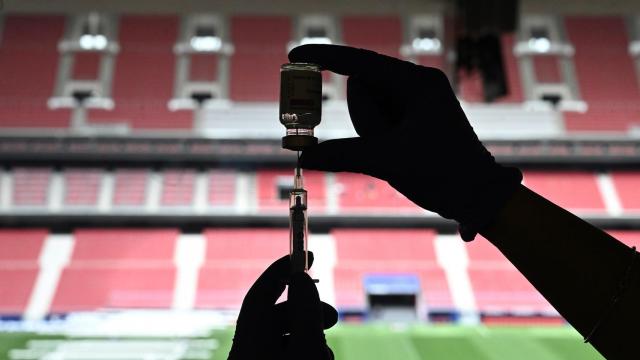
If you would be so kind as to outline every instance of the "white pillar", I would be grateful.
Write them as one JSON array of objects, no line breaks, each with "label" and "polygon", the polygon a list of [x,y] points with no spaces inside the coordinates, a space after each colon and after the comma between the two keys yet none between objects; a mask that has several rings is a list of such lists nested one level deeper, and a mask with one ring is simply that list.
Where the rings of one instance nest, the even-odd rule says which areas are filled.
[{"label": "white pillar", "polygon": [[51,234],[45,240],[40,254],[39,261],[40,270],[37,277],[28,303],[25,311],[24,318],[30,320],[38,320],[44,318],[48,313],[57,289],[62,272],[70,261],[74,246],[74,239],[72,235],[68,234],[63,235]]},{"label": "white pillar", "polygon": [[245,214],[254,213],[257,209],[257,188],[255,178],[255,173],[250,174],[245,172],[238,172],[236,177],[235,208],[237,214]]},{"label": "white pillar", "polygon": [[205,213],[207,208],[209,187],[209,174],[206,170],[205,172],[198,172],[195,174],[194,191],[194,200],[193,204],[195,213],[200,214]]},{"label": "white pillar", "polygon": [[597,184],[607,211],[610,216],[620,216],[623,211],[622,205],[616,189],[611,177],[608,173],[597,174]]},{"label": "white pillar", "polygon": [[0,172],[0,211],[7,211],[10,209],[12,201],[13,185],[13,174],[9,171]]},{"label": "white pillar", "polygon": [[435,241],[435,247],[438,264],[444,269],[454,305],[460,313],[460,322],[467,324],[477,324],[480,320],[471,283],[467,269],[469,262],[468,255],[464,243],[458,235],[438,235]]},{"label": "white pillar", "polygon": [[206,247],[206,239],[200,234],[182,234],[177,238],[174,256],[174,263],[176,267],[176,275],[172,306],[173,310],[189,310],[194,308],[197,292],[197,288],[200,268],[204,262]]},{"label": "white pillar", "polygon": [[325,234],[310,234],[308,248],[314,255],[314,263],[311,269],[312,276],[320,281],[317,285],[321,300],[334,306],[336,301],[335,292],[334,270],[337,260],[337,256],[335,240],[331,235]]},{"label": "white pillar", "polygon": [[109,212],[111,210],[112,202],[114,195],[115,181],[114,174],[109,171],[103,171],[101,178],[101,182],[99,190],[98,202],[97,204],[98,212],[105,213]]},{"label": "white pillar", "polygon": [[63,202],[66,189],[63,172],[52,171],[48,190],[48,208],[50,212],[55,213],[63,210]]},{"label": "white pillar", "polygon": [[163,177],[161,173],[154,171],[150,171],[148,175],[147,187],[146,208],[147,212],[151,213],[155,213],[159,209],[162,190],[162,183]]}]

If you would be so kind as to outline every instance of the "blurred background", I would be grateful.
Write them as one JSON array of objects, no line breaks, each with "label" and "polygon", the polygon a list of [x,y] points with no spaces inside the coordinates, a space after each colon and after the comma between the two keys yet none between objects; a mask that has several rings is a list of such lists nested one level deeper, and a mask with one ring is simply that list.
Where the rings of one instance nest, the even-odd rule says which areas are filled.
[{"label": "blurred background", "polygon": [[[303,43],[331,43],[363,47],[445,71],[478,135],[500,162],[524,169],[524,184],[631,245],[640,246],[640,4],[636,1],[469,1],[421,0],[279,1],[6,0],[0,14],[0,359],[226,359],[239,306],[248,287],[269,263],[288,252],[288,202],[296,155],[280,147],[284,129],[278,122],[279,69],[289,49]],[[455,224],[419,208],[384,183],[358,174],[304,172],[309,193],[310,247],[316,258],[312,271],[323,299],[338,308],[342,323],[326,333],[337,359],[596,359],[600,358],[495,248],[482,239],[466,244],[459,239]],[[323,74],[323,121],[315,130],[320,139],[354,136],[345,101],[345,77]]]}]

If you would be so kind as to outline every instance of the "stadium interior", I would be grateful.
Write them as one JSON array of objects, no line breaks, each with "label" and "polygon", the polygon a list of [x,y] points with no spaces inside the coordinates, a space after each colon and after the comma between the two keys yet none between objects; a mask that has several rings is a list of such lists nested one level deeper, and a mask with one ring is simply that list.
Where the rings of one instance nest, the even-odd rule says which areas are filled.
[{"label": "stadium interior", "polygon": [[[233,322],[248,288],[269,263],[288,252],[288,198],[296,156],[279,145],[285,129],[278,123],[279,68],[291,48],[305,43],[330,43],[362,47],[445,71],[475,131],[500,162],[522,168],[525,185],[631,245],[640,246],[640,5],[632,0],[605,5],[598,1],[519,1],[516,31],[499,33],[500,79],[509,91],[495,99],[487,95],[494,79],[480,69],[470,72],[456,65],[457,42],[454,1],[365,1],[316,3],[301,1],[154,1],[6,0],[0,14],[0,314],[0,359],[225,359],[231,336],[226,330]],[[416,206],[384,182],[358,174],[305,171],[305,183],[309,192],[310,246],[316,260],[312,272],[323,300],[337,307],[343,324],[327,333],[338,359],[378,358],[437,359],[507,359],[527,339],[533,339],[532,359],[600,359],[599,355],[585,346],[535,288],[488,241],[461,242],[454,223]],[[345,77],[323,73],[323,119],[316,131],[321,140],[355,135],[346,106]],[[381,321],[393,346],[411,337],[417,352],[401,356],[388,351],[369,353],[364,343],[350,348],[347,341],[368,330],[374,344]],[[137,331],[133,323],[154,317],[165,324]],[[510,350],[494,344],[513,340]],[[424,330],[407,329],[408,324],[423,324]],[[446,357],[459,344],[458,357]],[[475,337],[489,339],[481,346]]]}]

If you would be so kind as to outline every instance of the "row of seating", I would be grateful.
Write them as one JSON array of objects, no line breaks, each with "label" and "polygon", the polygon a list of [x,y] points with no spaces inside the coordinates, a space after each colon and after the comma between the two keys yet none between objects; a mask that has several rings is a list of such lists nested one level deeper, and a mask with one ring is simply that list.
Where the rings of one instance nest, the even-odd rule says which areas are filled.
[{"label": "row of seating", "polygon": [[[116,209],[142,208],[146,206],[154,174],[147,169],[118,169],[111,174],[113,183],[105,186],[106,172],[102,169],[94,168],[84,169],[66,169],[62,174],[62,186],[58,191],[62,192],[62,205],[71,208],[98,208],[101,191],[106,187],[112,187],[113,191],[110,203]],[[11,203],[15,208],[47,208],[51,197],[56,195],[51,187],[54,172],[49,168],[16,168],[11,172],[13,185]],[[194,203],[196,171],[184,169],[169,169],[160,173],[159,207],[192,207]],[[206,180],[206,204],[211,207],[228,207],[235,205],[237,172],[229,170],[211,170],[204,173]]]},{"label": "row of seating", "polygon": [[[115,108],[111,110],[90,110],[89,117],[94,124],[127,123],[132,129],[191,129],[193,116],[189,110],[169,111],[166,104],[173,96],[175,64],[175,55],[172,50],[178,38],[179,18],[175,16],[146,16],[125,14],[120,17],[117,41],[121,47],[116,59],[112,91]],[[571,16],[564,19],[568,40],[575,48],[574,62],[580,96],[590,107],[585,114],[565,112],[566,129],[570,131],[625,131],[640,121],[640,88],[632,59],[628,52],[629,40],[623,18],[614,16],[598,17]],[[16,15],[6,15],[0,45],[0,67],[12,70],[4,73],[0,81],[0,127],[43,127],[68,128],[70,119],[69,109],[50,110],[46,105],[53,92],[59,60],[57,45],[63,36],[65,17],[61,15]],[[293,19],[285,16],[259,16],[240,15],[229,18],[230,40],[235,48],[230,64],[229,98],[236,102],[274,102],[278,100],[279,73],[275,70],[286,61],[287,43],[292,40]],[[343,43],[367,48],[398,57],[403,40],[403,24],[398,16],[359,17],[349,16],[339,19]],[[522,101],[524,92],[517,59],[513,52],[515,35],[506,35],[501,38],[506,73],[510,93],[499,102],[516,103]],[[534,56],[537,81],[555,83],[561,80],[558,61],[551,56]],[[462,73],[460,77],[459,94],[462,99],[472,102],[481,101],[481,78],[477,75],[469,76]],[[77,81],[96,76],[98,60],[95,54],[83,53],[74,64],[73,75]],[[194,79],[204,79],[215,73],[217,62],[209,57],[194,56],[191,72]],[[418,63],[445,68],[445,55],[417,56]],[[452,22],[445,18],[445,32],[452,32]],[[594,35],[593,28],[601,29]]]},{"label": "row of seating", "polygon": [[[212,208],[231,208],[241,206],[254,206],[257,211],[263,213],[279,212],[288,205],[288,192],[292,184],[292,173],[288,170],[260,170],[244,173],[229,169],[218,169],[201,172],[191,169],[167,169],[155,172],[145,169],[118,169],[107,171],[98,168],[86,169],[70,168],[58,173],[49,168],[19,167],[6,172],[4,182],[11,176],[10,209],[33,208],[47,209],[52,196],[62,196],[61,205],[66,209],[98,209],[103,190],[108,187],[112,195],[108,201],[113,211],[130,208],[146,208],[153,189],[159,194],[157,203],[160,208],[194,208],[199,188],[206,197],[205,206]],[[637,212],[640,208],[640,194],[636,185],[640,180],[640,173],[636,171],[613,171],[607,174],[600,174],[588,171],[525,171],[523,184],[569,210],[584,214],[606,214],[612,211]],[[305,174],[305,185],[309,193],[309,201],[316,213],[386,213],[419,214],[422,210],[384,182],[367,176],[349,173],[328,174],[308,170]],[[256,181],[249,181],[246,189],[238,189],[241,174],[246,174]],[[52,186],[54,174],[60,174],[61,184],[58,188]],[[245,205],[239,204],[237,192],[244,192]],[[198,181],[204,175],[205,185]]]},{"label": "row of seating", "polygon": [[[45,272],[55,270],[45,265],[46,261],[62,261],[63,265],[59,280],[54,286],[47,312],[58,313],[109,308],[170,308],[175,305],[174,294],[180,267],[193,268],[196,285],[194,308],[237,309],[249,287],[268,264],[288,251],[288,229],[210,229],[201,234],[205,244],[201,260],[189,259],[194,262],[176,266],[176,244],[180,235],[176,229],[79,229],[72,234],[74,244],[69,259],[51,259],[51,246],[45,252],[48,231],[41,229],[19,230],[3,229],[0,233],[0,314],[22,314],[34,301],[35,287],[43,288],[43,281],[54,281]],[[553,309],[529,283],[489,242],[482,239],[463,245],[459,239],[440,239],[435,231],[428,229],[340,229],[331,232],[329,241],[335,241],[335,260],[320,249],[328,244],[318,242],[311,245],[317,256],[315,269],[332,262],[335,266],[330,269],[333,279],[324,278],[320,281],[332,281],[336,307],[344,311],[366,308],[367,304],[363,280],[369,274],[413,274],[420,280],[421,301],[431,312],[455,311],[464,300],[482,314],[553,314]],[[465,249],[465,255],[453,263],[438,252],[436,242],[454,242]],[[472,299],[462,299],[452,291],[460,293],[459,277],[452,276],[452,267],[467,275],[473,295]],[[628,245],[640,245],[640,231],[620,231],[611,233]]]}]

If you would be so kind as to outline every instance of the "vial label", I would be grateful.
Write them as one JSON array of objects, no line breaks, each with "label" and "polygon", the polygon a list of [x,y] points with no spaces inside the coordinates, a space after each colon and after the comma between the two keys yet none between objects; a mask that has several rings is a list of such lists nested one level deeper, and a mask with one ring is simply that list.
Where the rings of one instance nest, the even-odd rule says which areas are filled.
[{"label": "vial label", "polygon": [[288,128],[312,128],[318,125],[321,119],[322,95],[322,79],[320,71],[287,69],[282,69],[281,74],[280,99],[280,122]]}]

